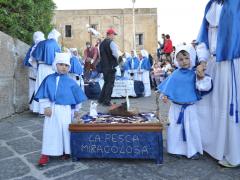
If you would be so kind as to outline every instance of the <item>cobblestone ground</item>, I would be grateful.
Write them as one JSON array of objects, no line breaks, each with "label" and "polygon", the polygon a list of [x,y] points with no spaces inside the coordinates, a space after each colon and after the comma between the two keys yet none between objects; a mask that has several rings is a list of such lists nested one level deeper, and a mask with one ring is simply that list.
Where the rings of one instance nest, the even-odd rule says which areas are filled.
[{"label": "cobblestone ground", "polygon": [[[240,180],[240,168],[231,169],[223,168],[217,165],[217,162],[205,154],[200,160],[196,160],[178,159],[167,154],[164,148],[164,161],[163,165],[156,165],[154,161],[150,160],[127,160],[107,159],[89,159],[73,162],[70,160],[64,161],[57,158],[52,158],[50,162],[46,167],[40,168],[36,165],[40,155],[43,123],[43,118],[29,112],[25,112],[5,119],[0,120],[0,180],[6,180],[10,179],[17,180],[43,180],[47,179],[54,180],[164,180],[173,180],[177,179],[188,180],[222,180]],[[156,108],[155,97],[153,94],[152,97],[134,99],[130,99],[132,107],[137,108],[142,112],[154,111]],[[166,119],[169,105],[160,104],[161,119]],[[89,102],[86,102],[83,106],[83,112],[89,112]],[[107,112],[106,108],[99,106],[98,109],[99,112]],[[112,101],[119,103],[125,100],[122,99],[116,99]]]}]

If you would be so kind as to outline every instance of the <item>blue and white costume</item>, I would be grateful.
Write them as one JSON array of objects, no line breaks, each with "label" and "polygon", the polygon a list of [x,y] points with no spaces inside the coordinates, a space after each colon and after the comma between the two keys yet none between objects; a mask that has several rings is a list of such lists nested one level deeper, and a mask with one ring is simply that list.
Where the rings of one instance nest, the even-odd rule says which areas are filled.
[{"label": "blue and white costume", "polygon": [[[37,92],[34,99],[37,101],[42,102],[44,108],[50,107],[52,111],[51,117],[46,116],[44,122],[43,133],[42,150],[42,154],[46,155],[55,156],[63,155],[63,153],[70,154],[70,134],[68,128],[72,118],[72,111],[79,111],[79,104],[87,99],[81,88],[77,84],[77,83],[66,74],[60,74],[57,72],[49,75],[44,79]],[[70,55],[67,53],[57,53],[53,65],[53,69],[57,70],[56,64],[61,63],[66,64],[70,66]]]},{"label": "blue and white costume", "polygon": [[84,82],[82,77],[83,73],[83,66],[81,65],[79,57],[77,55],[77,49],[75,48],[70,48],[71,56],[70,62],[71,64],[71,68],[69,72],[70,78],[71,76],[82,89],[84,92]]},{"label": "blue and white costume", "polygon": [[[125,55],[127,55],[125,64],[124,65],[124,78],[125,76],[128,80],[129,79],[137,80],[137,70],[139,66],[139,57],[138,59],[137,54],[135,50],[131,50],[133,51],[133,56],[132,56],[128,54]],[[134,76],[131,76],[132,75]]]},{"label": "blue and white costume", "polygon": [[[49,33],[47,40],[42,41],[39,43],[38,44],[35,49],[32,53],[32,61],[35,61],[37,64],[38,69],[37,74],[36,82],[35,87],[35,91],[36,93],[41,83],[46,76],[53,73],[52,64],[54,60],[56,51],[57,52],[59,52],[61,51],[59,46],[57,42],[58,42],[58,38],[60,35],[60,33],[54,29]],[[41,102],[40,104],[35,102],[34,100],[33,112],[37,112],[38,113],[43,114],[43,109],[41,106]]]},{"label": "blue and white costume", "polygon": [[36,31],[38,32],[34,32],[33,37],[34,44],[30,47],[27,53],[23,62],[24,65],[28,67],[29,85],[29,106],[30,110],[33,110],[33,98],[35,90],[35,85],[37,74],[37,66],[32,63],[32,53],[36,47],[39,42],[45,40],[44,35],[41,31]]},{"label": "blue and white costume", "polygon": [[210,91],[212,87],[211,77],[206,76],[201,80],[197,80],[195,71],[191,68],[195,66],[195,57],[190,53],[192,52],[190,46],[183,45],[176,48],[176,55],[182,50],[188,52],[190,56],[191,64],[189,69],[179,67],[179,66],[175,59],[175,63],[179,68],[176,70],[166,79],[158,86],[158,90],[164,95],[168,97],[171,101],[171,104],[169,112],[169,120],[170,124],[167,130],[167,149],[168,153],[181,155],[185,155],[189,158],[198,153],[203,154],[202,142],[200,133],[199,120],[197,113],[197,103],[201,98],[201,93],[197,91]]},{"label": "blue and white costume", "polygon": [[145,97],[150,96],[151,96],[151,89],[150,80],[150,76],[149,71],[150,73],[151,66],[150,62],[148,58],[148,54],[146,50],[141,50],[141,54],[143,58],[141,59],[139,59],[139,65],[137,71],[137,80],[142,81],[144,85],[144,95]]},{"label": "blue and white costume", "polygon": [[197,52],[199,61],[207,61],[207,68],[206,73],[210,75],[213,79],[213,85],[215,87],[211,93],[203,98],[203,100],[199,102],[199,116],[201,119],[200,124],[203,143],[203,149],[214,158],[218,160],[227,162],[231,165],[235,166],[240,165],[240,142],[239,137],[240,137],[239,108],[238,104],[240,101],[240,32],[239,25],[240,16],[239,12],[240,2],[239,0],[225,0],[223,4],[219,3],[216,1],[210,0],[206,7],[202,25],[198,39],[199,44],[197,47]]}]

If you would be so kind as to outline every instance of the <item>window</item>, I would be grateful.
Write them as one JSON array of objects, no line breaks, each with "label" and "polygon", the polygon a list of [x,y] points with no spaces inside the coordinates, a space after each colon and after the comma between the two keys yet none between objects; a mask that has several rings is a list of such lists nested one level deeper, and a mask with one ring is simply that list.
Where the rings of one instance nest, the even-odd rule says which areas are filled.
[{"label": "window", "polygon": [[96,30],[97,30],[97,24],[91,24],[90,27]]},{"label": "window", "polygon": [[71,26],[72,25],[65,25],[65,37],[72,37]]},{"label": "window", "polygon": [[142,45],[143,45],[143,35],[141,32],[140,34],[136,34],[135,38],[136,36],[135,40],[136,38],[136,45],[139,45],[137,46]]}]

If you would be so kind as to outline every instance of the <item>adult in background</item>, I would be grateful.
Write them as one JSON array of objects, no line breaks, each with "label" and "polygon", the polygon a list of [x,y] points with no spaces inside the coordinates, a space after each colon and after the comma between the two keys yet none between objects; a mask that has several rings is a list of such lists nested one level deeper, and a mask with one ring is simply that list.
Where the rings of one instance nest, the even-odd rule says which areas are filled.
[{"label": "adult in background", "polygon": [[89,80],[91,76],[92,70],[93,72],[96,68],[96,66],[98,59],[98,48],[94,46],[93,48],[92,45],[90,42],[86,42],[86,49],[84,51],[84,55],[83,59],[84,63],[84,79],[85,81],[89,81]]},{"label": "adult in background", "polygon": [[33,44],[29,49],[27,53],[23,62],[24,66],[28,67],[29,85],[29,109],[32,110],[33,110],[33,100],[35,89],[35,85],[37,74],[37,64],[34,64],[31,57],[32,53],[36,47],[39,42],[45,40],[44,34],[40,31],[35,31],[33,35]]},{"label": "adult in background", "polygon": [[167,34],[165,40],[163,51],[167,59],[171,64],[172,62],[171,54],[173,50],[172,40],[171,42],[170,35]]},{"label": "adult in background", "polygon": [[[35,91],[36,93],[38,89],[44,78],[50,74],[51,74],[54,72],[52,68],[52,64],[54,60],[56,52],[62,52],[58,43],[58,39],[61,34],[55,29],[53,29],[48,35],[48,39],[43,41],[39,42],[35,49],[32,53],[32,61],[36,61],[34,62],[37,63],[38,71],[37,70],[37,75],[35,87]],[[39,101],[39,103],[34,100],[33,103],[33,112],[43,114],[44,112],[43,106],[40,104],[43,102]]]},{"label": "adult in background", "polygon": [[205,13],[199,35],[197,40],[199,44],[197,47],[198,60],[201,62],[197,69],[199,71],[206,68],[206,73],[210,75],[213,79],[213,90],[210,94],[205,96],[201,102],[199,102],[198,111],[200,118],[200,125],[203,143],[203,149],[214,158],[217,159],[220,165],[228,167],[235,167],[240,165],[240,130],[239,115],[240,89],[240,31],[239,27],[240,17],[240,0],[210,0],[206,6]]},{"label": "adult in background", "polygon": [[101,92],[98,102],[99,103],[106,106],[111,106],[111,98],[112,92],[114,85],[116,68],[118,65],[118,61],[117,63],[118,57],[118,47],[114,41],[113,42],[114,38],[117,34],[114,29],[110,28],[111,29],[108,29],[106,33],[106,37],[102,42],[100,45],[100,64],[103,75],[104,80],[104,84],[102,89]]}]

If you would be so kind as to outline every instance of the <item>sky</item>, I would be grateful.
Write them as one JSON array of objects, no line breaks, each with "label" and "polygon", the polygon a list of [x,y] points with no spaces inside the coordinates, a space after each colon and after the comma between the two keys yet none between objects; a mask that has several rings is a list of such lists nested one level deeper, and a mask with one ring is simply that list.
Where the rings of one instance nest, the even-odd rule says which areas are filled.
[{"label": "sky", "polygon": [[[205,6],[209,0],[135,0],[135,8],[158,8],[158,40],[162,41],[161,40],[161,34],[164,33],[170,35],[174,45],[179,44],[183,42],[190,43],[194,39],[196,39],[201,24]],[[107,9],[128,8],[132,8],[133,5],[132,0],[71,0],[54,0],[57,6],[57,10],[88,9]]]}]

